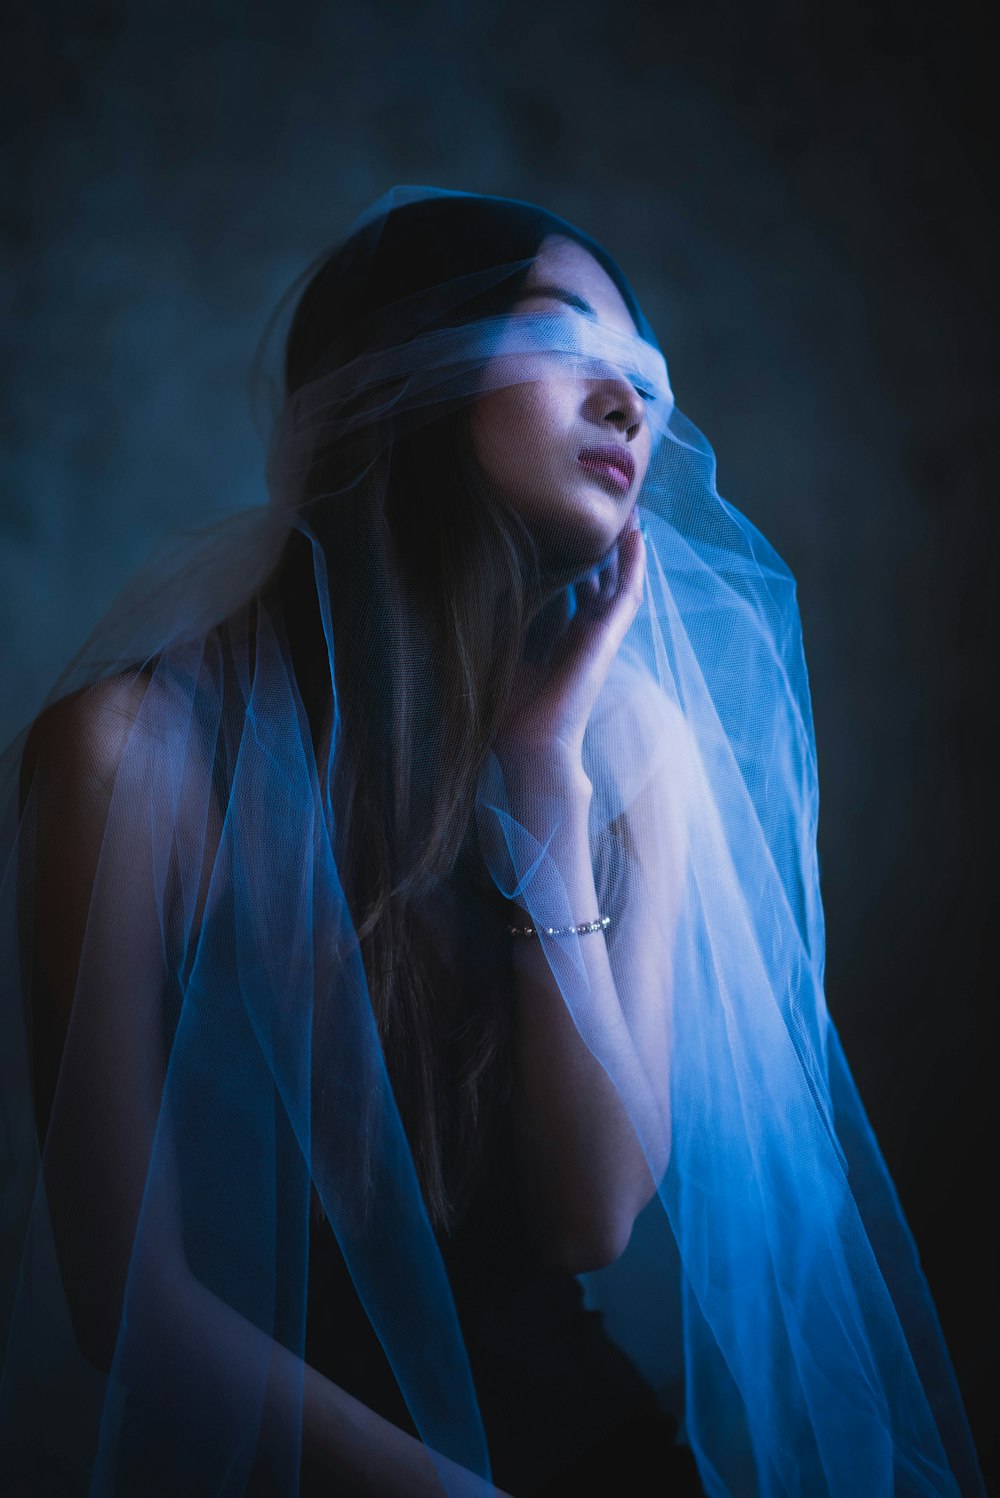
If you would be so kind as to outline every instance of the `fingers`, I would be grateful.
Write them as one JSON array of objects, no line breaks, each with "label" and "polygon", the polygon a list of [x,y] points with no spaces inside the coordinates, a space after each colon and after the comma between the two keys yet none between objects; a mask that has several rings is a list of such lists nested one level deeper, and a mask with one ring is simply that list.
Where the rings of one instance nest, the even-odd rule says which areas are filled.
[{"label": "fingers", "polygon": [[577,586],[578,599],[585,604],[581,614],[581,623],[590,621],[605,614],[620,599],[623,586],[628,586],[629,574],[630,539],[639,535],[638,531],[629,526],[623,531],[603,564],[592,569]]},{"label": "fingers", "polygon": [[537,669],[525,659],[511,706],[509,729],[513,741],[540,745],[558,739],[563,743],[582,742],[589,717],[620,645],[642,601],[645,575],[645,541],[637,529],[629,528],[618,538],[613,592],[605,578],[603,588],[596,572],[576,584],[577,608],[544,669]]},{"label": "fingers", "polygon": [[642,601],[645,576],[645,541],[639,529],[630,529],[622,535],[618,549],[619,565],[616,591],[608,603],[603,619],[607,632],[614,640],[614,650],[620,643]]},{"label": "fingers", "polygon": [[610,564],[597,591],[595,619],[608,623],[622,613],[629,617],[628,610],[633,615],[642,599],[645,564],[645,542],[640,530],[629,527],[621,533]]},{"label": "fingers", "polygon": [[645,575],[645,542],[640,532],[631,528],[622,533],[617,550],[618,562],[614,590],[602,599],[602,590],[598,587],[588,608],[579,610],[566,639],[560,674],[563,678],[586,678],[590,689],[587,695],[593,699],[603,682],[612,661],[642,601]]}]

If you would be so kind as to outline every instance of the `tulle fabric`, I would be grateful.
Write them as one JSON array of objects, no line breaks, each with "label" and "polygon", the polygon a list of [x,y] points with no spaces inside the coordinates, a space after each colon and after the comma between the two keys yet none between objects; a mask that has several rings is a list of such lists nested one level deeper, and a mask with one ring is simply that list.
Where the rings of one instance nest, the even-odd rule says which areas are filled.
[{"label": "tulle fabric", "polygon": [[[569,309],[514,317],[468,314],[524,264],[506,263],[439,283],[363,320],[291,402],[282,400],[275,355],[305,275],[291,288],[264,339],[254,384],[268,455],[271,505],[165,541],[47,695],[48,732],[27,725],[5,752],[0,926],[2,1115],[0,1465],[14,1492],[224,1495],[299,1492],[310,1192],[317,1194],[445,1493],[490,1493],[490,1452],[454,1300],[383,1056],[338,857],[332,785],[342,707],[335,697],[330,757],[320,764],[284,639],[260,588],[293,531],[309,540],[332,683],[338,660],[326,556],[298,489],[319,444],[340,442],[344,458],[323,499],[349,528],[387,486],[393,442],[491,390],[529,379],[555,359],[586,379],[615,369],[645,388],[655,445],[639,500],[648,549],[643,601],[603,688],[584,740],[592,852],[617,900],[606,934],[548,935],[598,913],[572,909],[551,848],[561,812],[539,785],[529,831],[502,758],[486,754],[473,806],[477,845],[497,895],[523,903],[579,1033],[615,1083],[658,1186],[619,1260],[584,1277],[588,1299],[681,1421],[708,1495],[938,1495],[983,1492],[955,1378],[912,1240],[825,1005],[823,913],[816,854],[818,796],[815,742],[794,577],[757,528],[716,492],[712,448],[676,408],[656,336],[640,314],[635,339],[592,325]],[[356,254],[370,253],[400,207],[452,194],[396,188],[351,227]],[[589,987],[583,943],[606,941],[620,1005],[608,1014]],[[61,1014],[66,1034],[55,1074],[38,1067]],[[616,831],[627,814],[642,836],[623,844]]]}]

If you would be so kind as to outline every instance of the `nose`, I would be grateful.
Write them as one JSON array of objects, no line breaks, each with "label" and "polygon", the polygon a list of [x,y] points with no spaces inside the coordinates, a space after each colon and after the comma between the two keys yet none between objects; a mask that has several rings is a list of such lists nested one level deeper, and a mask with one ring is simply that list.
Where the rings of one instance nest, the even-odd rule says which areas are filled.
[{"label": "nose", "polygon": [[641,429],[644,419],[644,402],[629,379],[618,371],[609,371],[608,376],[592,382],[593,387],[587,402],[587,415],[601,425],[611,425],[631,442]]}]

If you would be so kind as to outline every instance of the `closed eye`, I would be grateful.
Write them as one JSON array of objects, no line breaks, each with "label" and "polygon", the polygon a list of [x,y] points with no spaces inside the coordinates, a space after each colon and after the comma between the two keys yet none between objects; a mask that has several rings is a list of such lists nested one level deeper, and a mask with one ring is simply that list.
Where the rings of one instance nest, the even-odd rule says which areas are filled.
[{"label": "closed eye", "polygon": [[[523,290],[517,299],[518,302],[535,298],[554,298],[580,311],[591,320],[597,321],[597,312],[584,298],[566,288],[552,285],[538,285]],[[657,397],[656,392],[642,384],[634,383],[634,388],[644,401],[655,401]],[[635,380],[635,376],[630,374],[629,379]]]}]

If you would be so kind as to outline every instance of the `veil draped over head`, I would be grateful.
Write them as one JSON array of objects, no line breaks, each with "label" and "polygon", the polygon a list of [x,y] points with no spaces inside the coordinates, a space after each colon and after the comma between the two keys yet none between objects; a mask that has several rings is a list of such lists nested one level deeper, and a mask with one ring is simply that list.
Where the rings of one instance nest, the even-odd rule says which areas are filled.
[{"label": "veil draped over head", "polygon": [[[502,1482],[448,1248],[487,1179],[497,1127],[519,1098],[514,990],[524,953],[541,963],[516,1003],[522,1029],[555,987],[585,1050],[599,1063],[648,1169],[647,1206],[600,1266],[581,1272],[588,1305],[676,1417],[709,1495],[942,1495],[983,1491],[958,1391],[918,1257],[825,1006],[816,752],[794,577],[753,524],[716,492],[713,450],[675,406],[661,349],[620,269],[587,235],[529,203],[421,187],[391,189],[293,284],[269,323],[251,376],[257,422],[266,441],[270,504],[164,542],[120,597],[2,758],[0,1102],[0,1469],[14,1494],[297,1494],[311,1391],[305,1358],[311,1233],[326,1222],[443,1493],[487,1493]],[[641,395],[652,451],[637,497],[646,546],[641,600],[600,688],[582,744],[597,911],[577,908],[562,853],[566,807],[536,764],[502,753],[502,725],[526,672],[543,672],[578,613],[614,591],[621,553],[565,519],[532,528],[478,463],[468,418],[481,400],[552,374],[625,383]],[[559,233],[587,249],[623,295],[635,333],[555,299],[514,306],[545,237]]]}]

